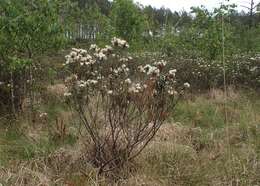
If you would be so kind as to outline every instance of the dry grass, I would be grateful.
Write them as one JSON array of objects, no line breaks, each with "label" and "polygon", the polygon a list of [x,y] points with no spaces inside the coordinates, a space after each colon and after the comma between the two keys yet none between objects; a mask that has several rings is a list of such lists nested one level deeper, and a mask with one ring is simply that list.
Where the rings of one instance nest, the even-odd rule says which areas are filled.
[{"label": "dry grass", "polygon": [[208,94],[210,99],[211,99],[219,103],[224,103],[225,99],[230,100],[228,101],[232,101],[239,100],[241,98],[239,93],[232,87],[229,87],[227,88],[226,97],[224,91],[220,89],[218,89],[212,88],[209,92]]},{"label": "dry grass", "polygon": [[64,84],[60,83],[59,84],[51,85],[47,87],[47,94],[49,94],[59,97],[63,97],[65,92],[68,92],[67,88]]},{"label": "dry grass", "polygon": [[[72,146],[66,146],[48,154],[40,157],[34,157],[25,161],[14,160],[4,167],[0,168],[0,182],[4,185],[67,185],[71,186],[90,185],[96,185],[157,186],[164,186],[172,185],[181,186],[196,185],[200,186],[207,185],[240,185],[244,186],[251,185],[260,185],[260,127],[259,129],[260,117],[259,99],[249,99],[243,94],[239,94],[233,90],[229,93],[227,106],[229,119],[227,123],[222,123],[223,116],[223,93],[219,90],[213,90],[207,95],[199,96],[194,100],[181,103],[177,111],[178,116],[175,121],[169,122],[162,127],[153,141],[129,168],[122,171],[121,178],[115,182],[103,177],[97,177],[97,171],[87,161],[85,154],[87,147],[80,142],[86,139],[79,139],[77,143]],[[0,137],[0,148],[2,142]],[[71,121],[66,118],[66,122]],[[209,112],[212,108],[213,112]]]}]

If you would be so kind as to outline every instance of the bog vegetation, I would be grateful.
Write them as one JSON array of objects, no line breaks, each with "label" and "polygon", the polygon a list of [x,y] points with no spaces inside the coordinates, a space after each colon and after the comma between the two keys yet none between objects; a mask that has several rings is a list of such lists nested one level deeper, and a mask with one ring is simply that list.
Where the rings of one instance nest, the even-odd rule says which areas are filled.
[{"label": "bog vegetation", "polygon": [[260,94],[260,3],[250,0],[244,11],[237,12],[237,5],[226,2],[210,11],[205,7],[191,7],[190,11],[175,12],[163,7],[159,9],[134,3],[132,0],[98,0],[0,0],[0,185],[165,185],[260,185]]}]

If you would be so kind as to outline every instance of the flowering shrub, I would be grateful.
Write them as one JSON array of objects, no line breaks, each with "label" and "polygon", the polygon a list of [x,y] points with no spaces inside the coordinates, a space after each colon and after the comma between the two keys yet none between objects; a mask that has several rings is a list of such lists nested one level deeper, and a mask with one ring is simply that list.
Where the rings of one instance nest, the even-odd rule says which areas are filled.
[{"label": "flowering shrub", "polygon": [[[258,58],[254,58],[250,59],[247,56],[239,57],[236,56],[230,59],[229,59],[225,62],[226,80],[228,85],[232,85],[236,87],[249,87],[254,88],[256,89],[260,87],[260,69],[259,62],[260,62]],[[219,87],[223,86],[223,72],[224,68],[222,62],[220,61],[216,61],[208,62],[210,61],[199,60],[197,63],[196,71],[193,72],[193,75],[199,80],[197,81],[202,81],[210,87]]]},{"label": "flowering shrub", "polygon": [[[223,87],[224,82],[223,77],[223,70],[224,70],[222,61],[216,60],[211,61],[200,58],[191,59],[177,58],[168,58],[169,63],[168,66],[173,67],[177,70],[176,75],[178,83],[185,83],[186,81],[192,84],[192,89],[196,91],[197,90],[207,90],[211,88],[219,88]],[[234,56],[231,58],[227,58],[226,63],[225,61],[226,81],[227,85],[231,85],[238,88],[244,87],[256,89],[260,89],[260,58],[256,56],[257,57],[241,56]],[[155,57],[146,57],[152,60]]]},{"label": "flowering shrub", "polygon": [[68,99],[70,104],[78,114],[86,130],[92,141],[91,145],[92,149],[90,159],[93,165],[99,168],[99,173],[107,172],[121,168],[129,161],[138,156],[141,152],[153,138],[158,130],[167,118],[171,109],[173,109],[180,95],[185,89],[191,86],[187,83],[178,87],[175,76],[176,70],[166,70],[167,63],[163,60],[150,64],[140,64],[128,54],[126,50],[130,47],[127,42],[117,38],[112,38],[112,46],[107,46],[100,48],[96,45],[91,45],[89,50],[79,49],[73,48],[70,54],[66,56],[65,68],[72,74],[64,81],[69,91],[64,94]]}]

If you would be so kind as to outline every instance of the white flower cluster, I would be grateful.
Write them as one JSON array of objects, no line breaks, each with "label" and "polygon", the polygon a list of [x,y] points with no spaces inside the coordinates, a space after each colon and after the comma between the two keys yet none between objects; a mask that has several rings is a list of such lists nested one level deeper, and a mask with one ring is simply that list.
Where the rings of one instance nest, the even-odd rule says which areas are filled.
[{"label": "white flower cluster", "polygon": [[170,87],[167,92],[170,96],[174,96],[178,95],[178,92],[176,91],[171,87]]},{"label": "white flower cluster", "polygon": [[101,52],[93,54],[96,56],[94,57],[96,57],[101,61],[106,61],[108,59],[106,55],[107,54],[102,53],[104,52]]},{"label": "white flower cluster", "polygon": [[87,50],[72,48],[72,50],[70,54],[66,56],[65,55],[66,61],[64,65],[68,65],[72,63],[80,63],[81,66],[86,65],[94,64],[96,62],[92,57],[92,56],[87,53]]},{"label": "white flower cluster", "polygon": [[119,60],[119,61],[124,63],[127,62],[131,61],[133,58],[131,57],[124,57]]},{"label": "white flower cluster", "polygon": [[82,80],[77,81],[77,85],[79,88],[83,88],[87,86],[94,85],[95,85],[99,82],[96,80],[94,80],[90,79],[86,81]]},{"label": "white flower cluster", "polygon": [[112,53],[113,49],[111,46],[107,45],[106,44],[105,48],[100,49],[97,45],[91,45],[90,48],[90,50],[94,50],[95,51],[94,55],[98,60],[102,61],[106,61],[108,59],[108,55],[110,55]]},{"label": "white flower cluster", "polygon": [[65,83],[68,84],[75,82],[78,78],[79,77],[75,74],[74,74],[70,76],[65,79]]},{"label": "white flower cluster", "polygon": [[87,82],[83,80],[79,80],[78,82],[77,80],[77,85],[79,88],[83,88],[87,86]]},{"label": "white flower cluster", "polygon": [[72,93],[70,92],[65,92],[64,95],[64,97],[68,97],[72,96]]},{"label": "white flower cluster", "polygon": [[143,91],[143,90],[147,88],[147,85],[146,84],[142,85],[139,83],[134,83],[136,84],[132,84],[132,85],[128,90],[129,93],[139,93]]},{"label": "white flower cluster", "polygon": [[127,78],[125,81],[126,84],[131,84],[132,82],[130,78]]},{"label": "white flower cluster", "polygon": [[124,64],[123,63],[120,67],[113,69],[114,68],[110,68],[110,71],[115,75],[122,74],[120,73],[125,73],[127,75],[128,74],[130,69]]},{"label": "white flower cluster", "polygon": [[139,66],[138,69],[141,73],[146,73],[148,75],[159,76],[160,74],[160,69],[158,67],[147,64],[148,65],[143,66]]},{"label": "white flower cluster", "polygon": [[[178,95],[175,78],[177,70],[173,69],[167,71],[163,68],[167,65],[167,62],[163,60],[157,61],[153,60],[150,64],[146,64],[138,66],[138,70],[136,70],[136,65],[132,63],[127,63],[134,58],[123,55],[120,52],[120,48],[129,48],[128,42],[114,37],[111,41],[114,47],[107,45],[103,48],[100,48],[96,45],[91,45],[89,49],[89,54],[86,50],[78,49],[73,49],[71,53],[66,58],[68,64],[77,62],[81,65],[85,65],[92,64],[90,68],[75,68],[71,65],[73,73],[77,73],[77,75],[73,75],[66,79],[65,82],[68,89],[64,95],[65,97],[69,97],[75,94],[80,98],[85,99],[84,94],[97,93],[106,94],[112,97],[126,93],[130,96],[138,96],[147,91],[153,95],[161,94],[167,98],[167,95],[172,98]],[[139,76],[140,74],[134,78],[135,73],[138,71],[145,74],[145,76]],[[187,82],[183,86],[187,88],[191,87]],[[106,60],[106,63],[101,62]]]},{"label": "white flower cluster", "polygon": [[169,76],[172,78],[174,78],[176,75],[177,70],[175,69],[171,69],[173,70],[169,70]]},{"label": "white flower cluster", "polygon": [[99,82],[97,80],[87,80],[87,85],[95,85]]},{"label": "white flower cluster", "polygon": [[101,49],[101,52],[104,53],[111,53],[113,50],[112,46],[108,45],[106,45],[105,48]]},{"label": "white flower cluster", "polygon": [[93,50],[97,52],[100,50],[98,46],[95,44],[91,44],[90,49],[91,50]]},{"label": "white flower cluster", "polygon": [[109,90],[108,89],[107,94],[112,95],[113,93],[113,91],[112,90]]},{"label": "white flower cluster", "polygon": [[164,60],[162,60],[160,61],[156,62],[153,64],[159,68],[162,68],[166,66],[167,64],[168,63]]},{"label": "white flower cluster", "polygon": [[111,42],[113,46],[118,46],[122,48],[129,48],[129,44],[127,43],[128,42],[119,38],[114,37]]},{"label": "white flower cluster", "polygon": [[190,84],[187,82],[185,83],[184,84],[185,89],[186,88],[190,88]]},{"label": "white flower cluster", "polygon": [[39,117],[41,118],[45,118],[49,115],[45,112],[41,113],[40,113]]},{"label": "white flower cluster", "polygon": [[107,44],[104,49],[103,47],[102,49],[97,46],[96,44],[92,44],[90,47],[90,51],[94,51],[94,52],[93,56],[89,55],[87,50],[81,49],[72,48],[72,50],[70,54],[66,56],[65,55],[66,61],[64,65],[68,65],[74,63],[79,63],[81,66],[86,65],[91,65],[95,64],[97,60],[101,61],[105,61],[108,59],[108,55],[112,52],[113,48]]}]

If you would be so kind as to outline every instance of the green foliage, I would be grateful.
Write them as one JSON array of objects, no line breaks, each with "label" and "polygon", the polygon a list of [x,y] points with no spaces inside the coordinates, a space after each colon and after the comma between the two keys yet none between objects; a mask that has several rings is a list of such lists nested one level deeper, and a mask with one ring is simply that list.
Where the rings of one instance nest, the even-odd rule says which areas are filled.
[{"label": "green foliage", "polygon": [[[248,21],[246,16],[235,11],[235,5],[222,5],[218,8],[215,8],[214,11],[210,11],[203,7],[192,7],[191,14],[184,13],[179,15],[179,20],[177,15],[176,18],[179,21],[173,21],[175,24],[167,22],[168,14],[166,10],[165,12],[164,25],[160,26],[160,31],[156,36],[160,41],[158,46],[161,52],[169,56],[196,57],[201,57],[210,61],[221,59],[223,46],[222,45],[224,40],[225,56],[231,57],[239,53],[255,53],[259,52],[259,26],[252,27],[248,27]],[[152,16],[151,9],[145,9],[145,14]],[[149,18],[149,23],[153,23]],[[159,27],[157,26],[157,31]]]},{"label": "green foliage", "polygon": [[[8,92],[0,90],[0,94],[4,94],[4,96],[8,98],[4,100],[12,102],[12,109],[14,114],[17,108],[18,111],[24,98],[30,89],[33,90],[33,81],[35,82],[32,71],[37,69],[35,67],[36,62],[34,60],[37,56],[41,55],[48,51],[56,51],[55,49],[61,48],[65,41],[64,34],[60,20],[58,0],[48,1],[50,0],[34,0],[30,1],[26,0],[22,0],[18,1],[14,0],[2,0],[0,3],[0,10],[1,14],[0,19],[0,79],[7,83],[9,81],[11,89],[9,97],[7,97]],[[32,81],[26,86],[24,85],[30,80]],[[7,105],[11,105],[11,103],[7,103]]]},{"label": "green foliage", "polygon": [[125,39],[132,43],[135,42],[139,43],[146,28],[146,24],[145,19],[141,11],[138,6],[134,4],[132,0],[115,0],[113,3],[111,16],[112,20],[112,25],[113,25],[115,29],[115,33],[117,36]]},{"label": "green foliage", "polygon": [[[182,42],[187,50],[193,51],[195,50],[198,54],[197,56],[203,57],[210,60],[220,59],[222,52],[222,41],[225,40],[226,54],[231,54],[233,49],[232,44],[232,31],[234,31],[232,26],[226,19],[229,15],[232,9],[232,7],[221,6],[220,8],[216,8],[213,12],[209,12],[206,8],[202,7],[201,8],[197,7],[192,7],[192,12],[195,16],[194,20],[187,30],[181,33],[181,39],[182,37],[181,44]],[[223,29],[224,29],[224,38],[222,37],[222,33]],[[222,28],[222,22],[223,20],[224,28]],[[225,18],[221,19],[223,15]]]},{"label": "green foliage", "polygon": [[14,56],[25,55],[30,58],[35,54],[44,52],[44,51],[55,48],[59,48],[63,40],[62,28],[59,22],[59,18],[57,12],[58,11],[56,6],[55,1],[41,0],[37,0],[29,2],[25,0],[18,1],[12,0],[5,0],[0,2],[0,10],[3,14],[0,19],[0,36],[1,56]]},{"label": "green foliage", "polygon": [[159,46],[160,50],[162,53],[167,55],[168,56],[172,56],[177,54],[178,52],[178,46],[179,48],[178,43],[179,43],[178,41],[179,39],[175,35],[168,33],[163,37],[161,38],[159,44],[160,42]]},{"label": "green foliage", "polygon": [[10,72],[19,71],[23,70],[24,69],[30,65],[32,64],[32,60],[30,59],[21,59],[14,57],[12,57],[9,64],[8,69]]}]

